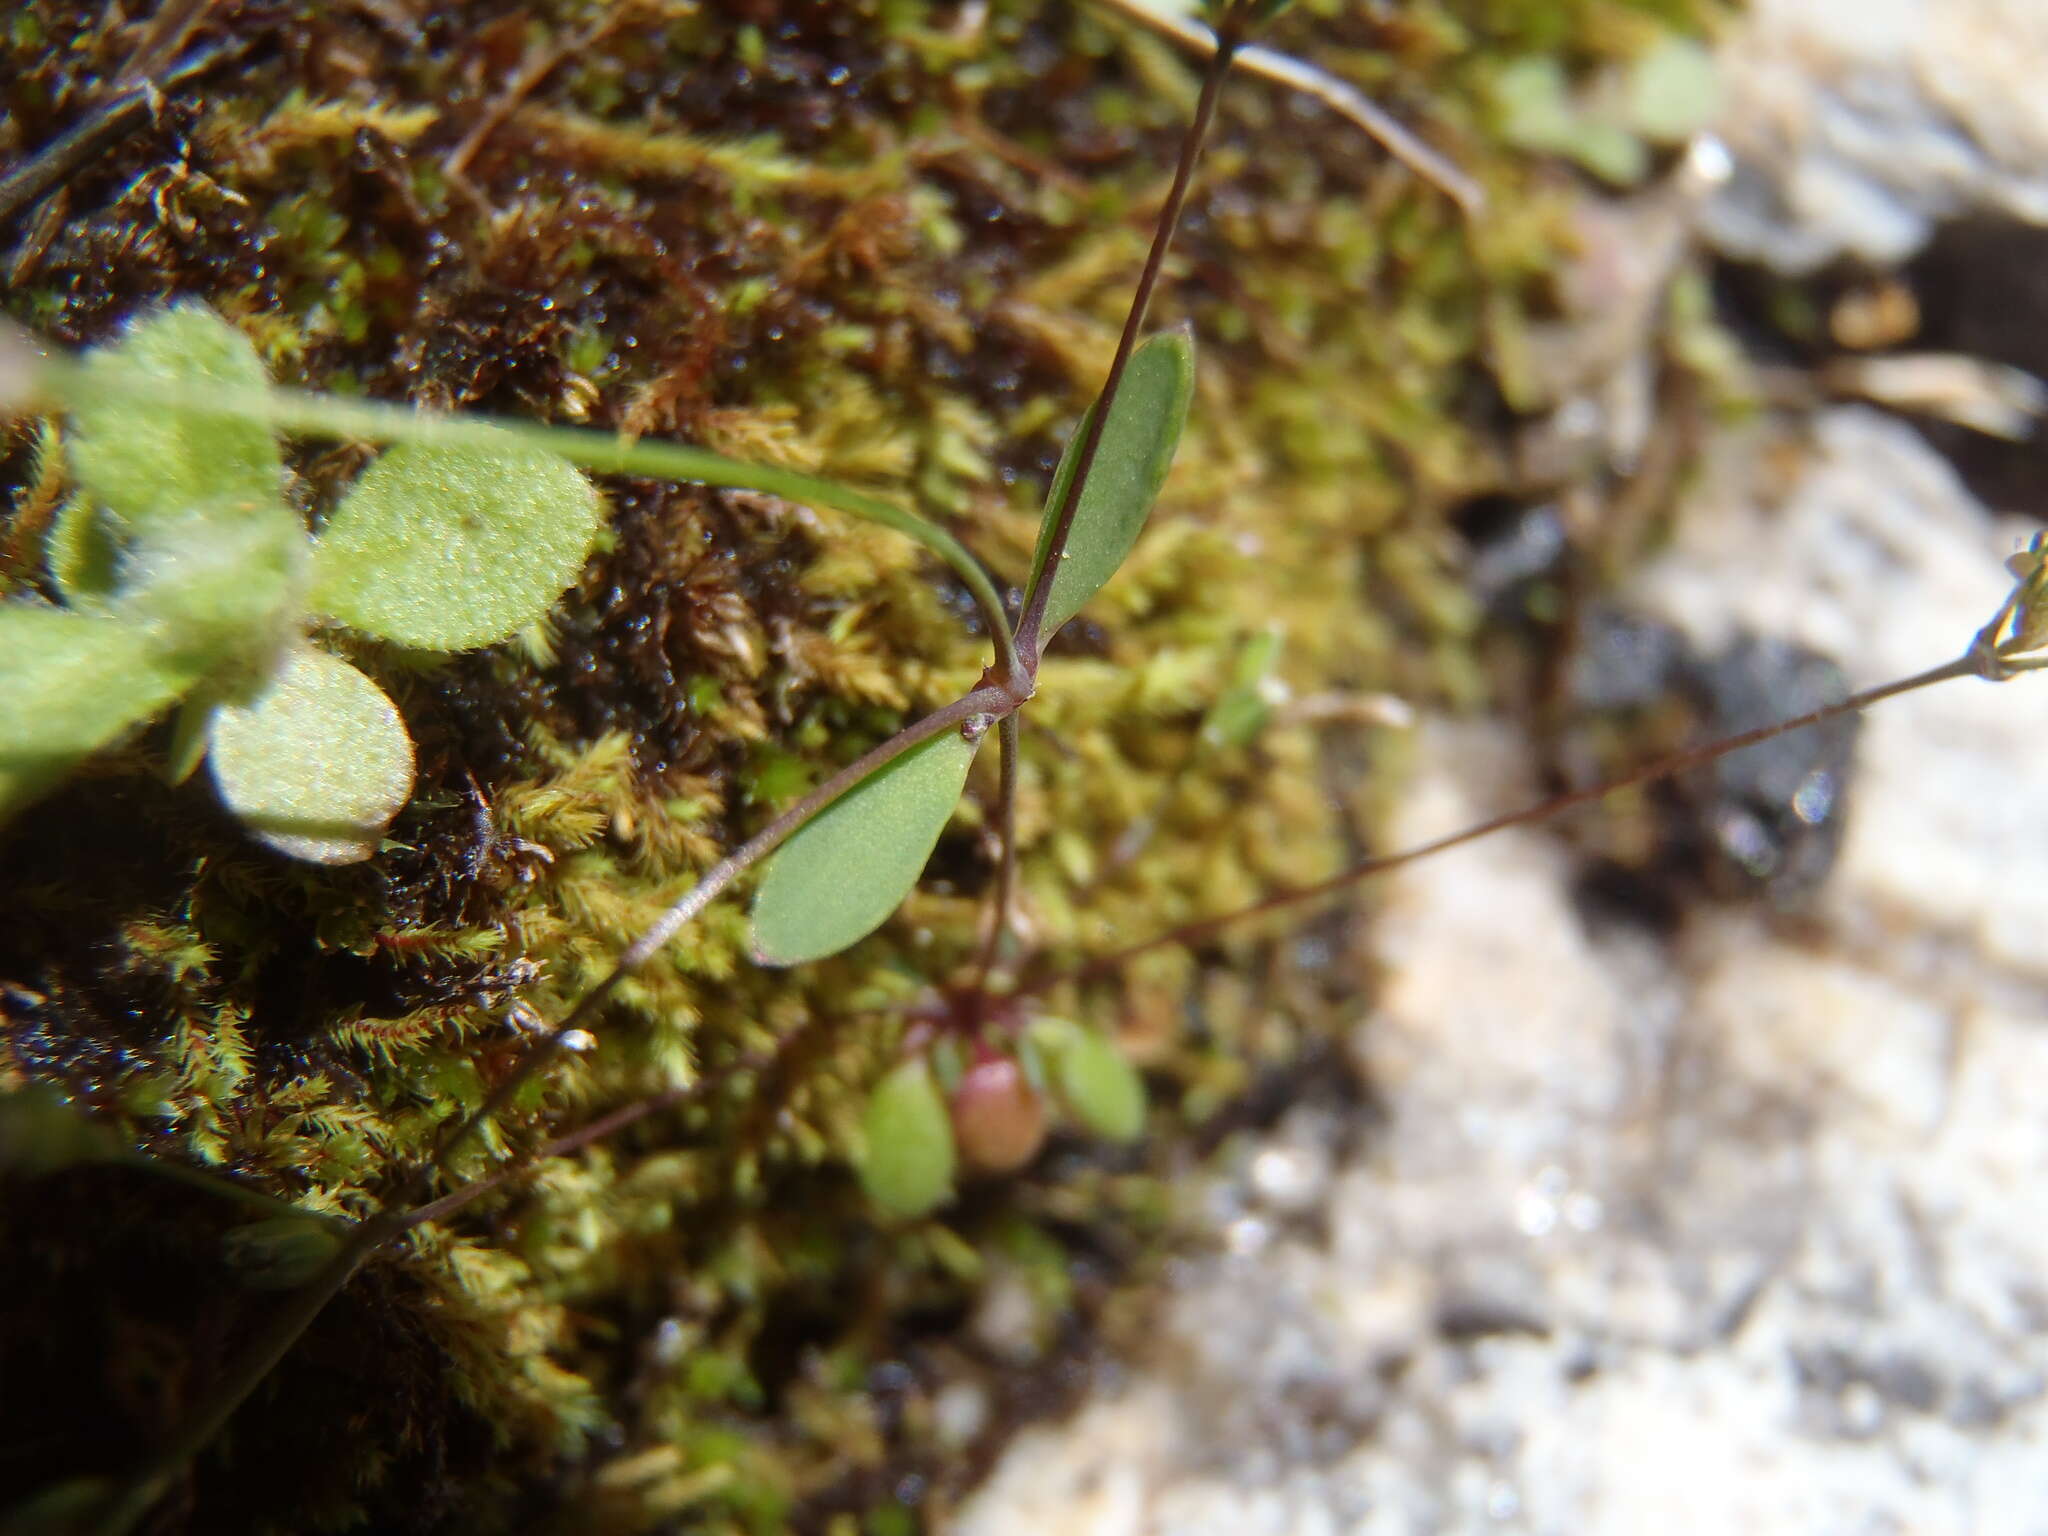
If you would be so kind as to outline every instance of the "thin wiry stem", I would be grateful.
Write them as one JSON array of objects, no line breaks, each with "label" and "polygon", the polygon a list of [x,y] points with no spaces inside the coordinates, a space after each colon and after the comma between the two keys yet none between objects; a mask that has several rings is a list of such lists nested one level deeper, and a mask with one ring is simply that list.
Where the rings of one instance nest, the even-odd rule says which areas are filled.
[{"label": "thin wiry stem", "polygon": [[1766,741],[1850,713],[1860,711],[1889,698],[1960,677],[1982,675],[1977,657],[1967,655],[1910,677],[1873,688],[1802,715],[1759,727],[1715,742],[1669,754],[1627,774],[1593,786],[1557,795],[1407,849],[1361,861],[1330,877],[1305,886],[1284,889],[1246,907],[1179,926],[1085,964],[1068,973],[1034,981],[1019,990],[1037,994],[1063,983],[1095,981],[1142,955],[1166,946],[1191,944],[1250,919],[1327,897],[1365,880],[1517,826],[1544,821],[1627,789],[1672,776]]},{"label": "thin wiry stem", "polygon": [[443,1168],[469,1138],[507,1105],[530,1078],[562,1049],[567,1036],[590,1021],[626,978],[656,954],[741,874],[762,860],[814,816],[883,767],[920,744],[976,718],[1007,718],[1016,703],[1001,687],[985,686],[930,714],[863,754],[776,818],[746,842],[708,869],[698,882],[623,952],[609,974],[587,991],[551,1031],[531,1044],[478,1108],[444,1138],[432,1161]]},{"label": "thin wiry stem", "polygon": [[1087,424],[1066,494],[1059,509],[1038,576],[1016,630],[1016,647],[1033,677],[1046,638],[1040,634],[1054,581],[1126,367],[1137,344],[1149,305],[1177,228],[1230,63],[1241,42],[1244,6],[1234,4],[1218,32],[1216,52],[1205,76],[1194,117],[1184,137],[1174,177],[1105,382]]},{"label": "thin wiry stem", "polygon": [[1020,742],[1019,715],[1015,711],[1002,718],[999,727],[999,785],[995,828],[1000,850],[995,891],[974,975],[973,992],[978,995],[984,990],[1008,925],[1015,881],[1016,860],[1015,808]]},{"label": "thin wiry stem", "polygon": [[[1240,48],[1234,64],[1241,72],[1261,76],[1311,98],[1357,126],[1416,175],[1452,199],[1469,219],[1483,214],[1487,202],[1483,189],[1447,158],[1429,146],[1354,85],[1289,55],[1256,44]],[[1129,19],[1192,50],[1212,55],[1219,45],[1215,34],[1194,20],[1138,0],[1098,0]]]},{"label": "thin wiry stem", "polygon": [[[708,450],[670,442],[631,439],[594,429],[548,425],[478,414],[441,414],[405,406],[274,387],[257,393],[228,390],[179,402],[181,410],[265,423],[280,432],[318,438],[413,443],[487,450],[515,445],[558,456],[587,470],[758,491],[795,503],[842,511],[889,528],[919,542],[953,569],[972,593],[1003,668],[1014,675],[1021,670],[1000,597],[982,564],[951,533],[887,500],[794,471],[731,459]],[[28,361],[30,391],[58,408],[81,398],[131,398],[139,405],[162,410],[162,381],[106,368],[87,375],[77,359],[54,354]]]}]

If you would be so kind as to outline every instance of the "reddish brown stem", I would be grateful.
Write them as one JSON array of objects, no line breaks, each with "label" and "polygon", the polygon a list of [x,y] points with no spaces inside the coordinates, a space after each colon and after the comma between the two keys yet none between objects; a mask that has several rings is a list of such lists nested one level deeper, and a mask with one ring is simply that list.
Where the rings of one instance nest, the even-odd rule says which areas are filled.
[{"label": "reddish brown stem", "polygon": [[1042,644],[1041,630],[1053,583],[1114,402],[1179,223],[1197,163],[1215,113],[1222,84],[1242,40],[1244,6],[1234,5],[1217,30],[1217,48],[1205,75],[1195,115],[1183,140],[1178,163],[1105,383],[1087,423],[1071,477],[1046,548],[1046,554],[1016,630],[1017,650],[1034,677]]},{"label": "reddish brown stem", "polygon": [[1029,984],[1019,990],[1040,993],[1064,982],[1085,982],[1101,978],[1139,956],[1165,946],[1194,944],[1224,929],[1259,916],[1323,898],[1372,877],[1517,826],[1544,821],[1626,789],[1675,775],[1769,740],[1868,707],[1895,696],[1959,677],[1982,675],[1981,663],[1972,654],[1918,674],[1862,692],[1805,714],[1757,728],[1715,742],[1666,755],[1630,773],[1596,785],[1554,796],[1405,850],[1365,860],[1314,884],[1282,890],[1245,908],[1185,924],[1111,954],[1097,958],[1068,973]]}]

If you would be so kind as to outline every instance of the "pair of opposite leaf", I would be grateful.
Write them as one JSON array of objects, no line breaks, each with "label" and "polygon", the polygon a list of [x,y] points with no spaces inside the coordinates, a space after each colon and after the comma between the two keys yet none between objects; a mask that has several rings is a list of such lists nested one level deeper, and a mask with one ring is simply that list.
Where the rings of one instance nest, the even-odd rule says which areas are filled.
[{"label": "pair of opposite leaf", "polygon": [[[752,949],[762,964],[791,965],[827,957],[865,937],[887,919],[915,886],[961,794],[982,733],[948,730],[903,753],[835,800],[791,836],[769,860],[752,912]],[[1050,560],[1053,536],[1095,408],[1091,407],[1069,441],[1046,501],[1025,610],[1041,583],[1050,582],[1040,634],[1042,645],[1106,583],[1127,557],[1166,478],[1184,425],[1193,390],[1193,345],[1186,331],[1154,335],[1133,352],[1113,401],[1062,552]],[[1038,657],[1024,663],[1035,672]]]},{"label": "pair of opposite leaf", "polygon": [[948,1060],[944,1047],[904,1058],[883,1077],[867,1100],[862,1123],[864,1149],[857,1168],[864,1193],[882,1215],[905,1220],[924,1216],[951,1198],[960,1162],[981,1173],[1010,1173],[1028,1162],[1044,1141],[1046,1101],[1051,1098],[1080,1129],[1107,1141],[1130,1144],[1142,1134],[1146,1105],[1142,1079],[1120,1050],[1105,1036],[1065,1020],[1042,1016],[1019,1039],[1015,1056],[989,1054],[970,1066]]},{"label": "pair of opposite leaf", "polygon": [[449,652],[495,643],[540,618],[580,570],[600,526],[600,503],[587,481],[563,460],[522,447],[397,446],[375,461],[343,498],[316,539],[285,500],[285,473],[276,438],[259,409],[269,380],[247,338],[203,305],[182,305],[143,317],[117,343],[90,354],[69,404],[67,443],[77,493],[52,525],[45,557],[64,607],[24,600],[0,605],[0,819],[55,785],[81,760],[180,702],[170,773],[182,780],[205,754],[221,798],[261,841],[297,858],[337,864],[368,858],[412,789],[413,745],[393,703],[367,676],[310,640],[314,625],[330,621],[405,647]]}]

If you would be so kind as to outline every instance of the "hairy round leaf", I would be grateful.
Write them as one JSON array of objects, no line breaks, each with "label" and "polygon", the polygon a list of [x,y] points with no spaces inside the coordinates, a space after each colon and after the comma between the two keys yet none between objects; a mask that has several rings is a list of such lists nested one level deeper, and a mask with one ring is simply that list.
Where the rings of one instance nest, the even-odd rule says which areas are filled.
[{"label": "hairy round leaf", "polygon": [[951,1195],[955,1165],[955,1152],[949,1116],[927,1062],[918,1056],[899,1063],[878,1084],[868,1100],[863,1117],[865,1150],[859,1169],[862,1186],[871,1202],[886,1216],[898,1219],[918,1218],[939,1206]]},{"label": "hairy round leaf", "polygon": [[950,729],[904,754],[840,797],[790,837],[770,859],[753,908],[751,945],[759,962],[772,965],[794,965],[836,953],[868,935],[892,914],[916,883],[962,791],[976,746]]},{"label": "hairy round leaf", "polygon": [[413,777],[413,744],[391,700],[368,678],[341,659],[308,647],[291,650],[272,686],[247,706],[225,705],[214,713],[209,741],[209,765],[222,800],[259,840],[291,857],[332,865],[370,858],[389,823],[410,794]]},{"label": "hairy round leaf", "polygon": [[74,764],[162,710],[197,683],[202,669],[171,654],[154,628],[115,618],[20,602],[0,604],[0,819],[54,786]]},{"label": "hairy round leaf", "polygon": [[243,333],[203,305],[194,303],[156,311],[136,321],[119,341],[90,353],[72,407],[68,447],[80,486],[93,499],[142,528],[184,518],[198,507],[271,507],[282,500],[282,463],[274,434],[267,424],[223,413],[217,407],[222,400],[255,399],[269,386],[263,365]]},{"label": "hairy round leaf", "polygon": [[599,499],[588,481],[563,459],[510,442],[491,448],[401,443],[373,463],[335,510],[316,546],[313,607],[365,633],[422,649],[462,650],[498,642],[541,618],[580,572],[600,525]]},{"label": "hairy round leaf", "polygon": [[[1051,587],[1039,635],[1040,647],[1111,578],[1130,552],[1168,474],[1187,415],[1193,388],[1193,343],[1187,331],[1171,331],[1150,338],[1134,351],[1125,369],[1072,523],[1062,557],[1050,575]],[[1068,443],[1045,506],[1030,586],[1033,591],[1045,580],[1051,539],[1095,410],[1092,406]]]}]

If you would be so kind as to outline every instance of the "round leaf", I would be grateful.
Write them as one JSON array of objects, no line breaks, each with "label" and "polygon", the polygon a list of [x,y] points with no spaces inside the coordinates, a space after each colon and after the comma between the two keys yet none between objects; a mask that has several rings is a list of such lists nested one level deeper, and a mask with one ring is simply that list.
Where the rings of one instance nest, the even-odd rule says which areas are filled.
[{"label": "round leaf", "polygon": [[1120,1050],[1103,1035],[1076,1027],[1053,1037],[1050,1046],[1058,1095],[1074,1119],[1090,1132],[1110,1141],[1131,1142],[1142,1133],[1146,1107],[1143,1081]]},{"label": "round leaf", "polygon": [[209,765],[221,798],[258,840],[292,857],[328,864],[356,863],[373,855],[386,827],[411,793],[414,748],[392,701],[369,679],[347,663],[323,652],[304,647],[291,651],[273,685],[248,706],[224,705],[212,718]]},{"label": "round leaf", "polygon": [[[269,385],[263,366],[246,336],[202,304],[183,304],[141,317],[118,342],[90,353],[72,405],[72,430],[67,440],[77,479],[90,497],[142,528],[181,519],[200,505],[270,507],[282,498],[282,465],[274,433],[265,423],[221,413],[220,401],[259,398]],[[138,387],[147,391],[146,403],[134,394]]]},{"label": "round leaf", "polygon": [[388,451],[368,469],[337,508],[317,544],[313,607],[363,632],[417,648],[455,651],[496,643],[541,618],[579,573],[601,523],[598,498],[589,483],[565,460],[509,442],[492,447],[403,444]]},{"label": "round leaf", "polygon": [[862,1186],[871,1202],[887,1217],[904,1220],[921,1216],[941,1205],[952,1193],[955,1153],[949,1117],[926,1060],[920,1057],[903,1061],[882,1079],[868,1100],[863,1119],[865,1150],[859,1169]]},{"label": "round leaf", "polygon": [[[1129,554],[1168,474],[1187,415],[1193,389],[1193,343],[1185,330],[1155,335],[1137,348],[1127,364],[1055,570],[1039,635],[1040,647],[1108,581]],[[1052,536],[1094,411],[1092,406],[1069,442],[1048,496],[1033,567],[1032,590],[1045,578]]]},{"label": "round leaf", "polygon": [[917,882],[962,790],[976,747],[950,729],[905,753],[840,797],[790,837],[770,859],[752,913],[752,948],[762,964],[792,965],[834,954],[869,934],[891,915]]}]

